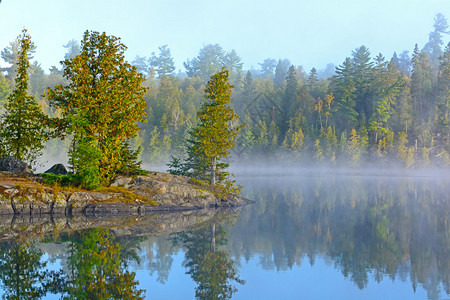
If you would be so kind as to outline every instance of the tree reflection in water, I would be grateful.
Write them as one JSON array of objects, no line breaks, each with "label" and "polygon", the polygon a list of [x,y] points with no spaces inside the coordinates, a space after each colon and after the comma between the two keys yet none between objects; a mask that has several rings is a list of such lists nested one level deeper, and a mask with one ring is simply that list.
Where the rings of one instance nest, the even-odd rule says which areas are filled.
[{"label": "tree reflection in water", "polygon": [[227,243],[226,237],[227,233],[224,225],[212,223],[209,227],[205,227],[195,230],[175,234],[172,238],[173,242],[186,249],[185,260],[183,264],[187,269],[187,272],[197,284],[195,295],[200,299],[229,299],[237,290],[233,283],[245,284],[244,280],[240,279],[234,262],[227,251],[218,249]]},{"label": "tree reflection in water", "polygon": [[42,261],[43,252],[36,247],[35,243],[14,241],[3,242],[0,246],[0,277],[3,287],[3,299],[40,299],[49,292],[56,293],[63,288],[64,277],[62,272],[58,272],[46,270],[46,262]]},{"label": "tree reflection in water", "polygon": [[124,261],[121,260],[121,245],[114,240],[114,236],[107,230],[103,229],[93,229],[85,232],[77,233],[77,236],[72,238],[70,244],[70,254],[69,262],[72,270],[68,278],[67,299],[143,299],[143,291],[136,288],[138,283],[135,279],[135,273],[125,269]]},{"label": "tree reflection in water", "polygon": [[[136,289],[138,283],[135,279],[135,273],[126,270],[126,263],[130,258],[137,257],[136,250],[136,243],[124,241],[118,242],[112,234],[107,229],[93,229],[85,231],[75,232],[71,236],[63,235],[57,242],[64,242],[68,247],[68,269],[57,271],[46,270],[47,262],[43,260],[43,252],[36,246],[37,242],[19,241],[10,241],[0,244],[0,279],[3,285],[3,299],[41,299],[48,293],[59,294],[62,299],[143,299],[143,290]],[[129,246],[124,248],[121,244]]]},{"label": "tree reflection in water", "polygon": [[361,289],[366,288],[371,277],[379,283],[386,275],[393,279],[410,280],[414,291],[419,283],[427,291],[429,299],[440,299],[441,288],[450,295],[450,209],[449,178],[363,177],[322,176],[322,177],[303,177],[294,179],[282,178],[272,178],[268,180],[251,180],[240,182],[245,188],[246,196],[257,201],[257,206],[244,210],[227,246],[238,260],[242,255],[248,261],[254,254],[259,255],[262,267],[266,269],[289,270],[296,264],[300,265],[305,256],[313,266],[317,255],[331,260],[344,276],[349,278]]}]

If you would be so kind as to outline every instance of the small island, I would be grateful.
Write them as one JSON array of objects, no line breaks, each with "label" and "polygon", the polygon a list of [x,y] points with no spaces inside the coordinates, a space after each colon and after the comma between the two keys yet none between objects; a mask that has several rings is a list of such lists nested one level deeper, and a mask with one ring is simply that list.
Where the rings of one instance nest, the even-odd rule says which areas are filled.
[{"label": "small island", "polygon": [[253,202],[240,196],[230,195],[223,197],[217,194],[207,186],[202,186],[197,182],[193,183],[189,177],[158,172],[151,172],[147,175],[131,176],[117,176],[112,182],[110,186],[91,191],[79,188],[66,188],[42,184],[43,178],[39,175],[21,175],[0,171],[0,215],[11,214],[62,214],[69,216],[76,214],[82,214],[92,216],[105,214],[118,216],[135,215],[145,215],[146,212],[196,210],[206,208],[233,207],[245,205]]}]

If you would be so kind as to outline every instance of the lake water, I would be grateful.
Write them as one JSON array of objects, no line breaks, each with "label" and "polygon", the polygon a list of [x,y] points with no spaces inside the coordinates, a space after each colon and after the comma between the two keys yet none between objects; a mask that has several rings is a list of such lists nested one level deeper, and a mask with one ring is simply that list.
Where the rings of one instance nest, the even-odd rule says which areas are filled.
[{"label": "lake water", "polygon": [[[62,298],[89,299],[95,295],[109,299],[130,299],[139,296],[149,299],[206,299],[226,298],[245,299],[450,299],[450,178],[446,176],[394,176],[327,174],[308,173],[303,175],[273,177],[242,175],[238,176],[239,183],[245,187],[242,194],[257,203],[238,210],[169,214],[122,220],[90,220],[42,223],[28,220],[14,221],[14,228],[0,227],[0,293],[1,297],[21,295],[21,299],[58,299]],[[7,239],[8,235],[21,231],[15,239]]]}]

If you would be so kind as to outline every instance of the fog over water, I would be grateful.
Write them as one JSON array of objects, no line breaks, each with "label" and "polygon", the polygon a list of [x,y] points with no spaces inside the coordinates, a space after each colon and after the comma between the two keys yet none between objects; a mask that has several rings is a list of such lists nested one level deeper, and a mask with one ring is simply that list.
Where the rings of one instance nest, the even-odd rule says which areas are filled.
[{"label": "fog over water", "polygon": [[[444,300],[450,296],[450,177],[439,174],[422,176],[383,176],[372,170],[363,176],[341,169],[301,169],[294,175],[272,168],[273,175],[251,175],[237,171],[237,181],[244,186],[242,194],[257,203],[227,213],[221,212],[187,229],[176,230],[177,226],[192,222],[188,213],[174,213],[159,217],[155,215],[147,220],[153,225],[143,228],[138,227],[139,218],[122,222],[116,227],[113,222],[101,221],[109,225],[113,234],[108,240],[111,249],[124,249],[119,255],[111,252],[113,259],[126,262],[119,270],[119,275],[126,269],[136,273],[135,289],[145,289],[145,298],[194,299],[197,292],[226,294],[226,299],[331,299],[421,299]],[[69,235],[64,233],[43,239],[39,247],[43,252],[42,261],[48,261],[50,270],[63,269],[63,273],[72,276],[84,268],[100,262],[82,260],[76,255],[89,245],[101,245],[106,241],[94,229],[83,232],[74,231]],[[14,263],[14,242],[2,242],[0,246],[6,266]],[[13,291],[13,284],[2,280],[0,266],[0,294]],[[28,249],[25,254],[39,254],[30,241],[18,249]],[[77,276],[75,284],[87,283],[91,274]],[[161,230],[169,230],[170,234],[150,234]],[[70,219],[69,224],[75,228],[81,225]],[[25,223],[16,227],[26,227],[29,218],[22,218]],[[77,264],[69,264],[73,256]],[[170,223],[158,223],[166,218]],[[151,233],[142,236],[143,230]],[[130,235],[131,231],[142,235]],[[263,174],[259,168],[256,173]]]}]

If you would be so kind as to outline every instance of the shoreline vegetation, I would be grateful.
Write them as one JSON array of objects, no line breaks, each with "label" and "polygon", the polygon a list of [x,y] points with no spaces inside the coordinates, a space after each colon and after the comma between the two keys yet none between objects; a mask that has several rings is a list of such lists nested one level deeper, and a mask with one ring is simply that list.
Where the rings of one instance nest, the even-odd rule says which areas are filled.
[{"label": "shoreline vegetation", "polygon": [[24,175],[0,171],[0,215],[62,215],[69,216],[81,214],[87,216],[105,215],[114,216],[144,215],[155,212],[184,211],[229,207],[239,207],[253,202],[240,196],[221,194],[206,183],[202,185],[197,181],[193,182],[191,178],[159,172],[151,172],[147,175],[129,176],[118,176],[114,179],[109,187],[105,187],[92,191],[74,187],[66,187],[44,184],[42,176],[30,174]]}]

